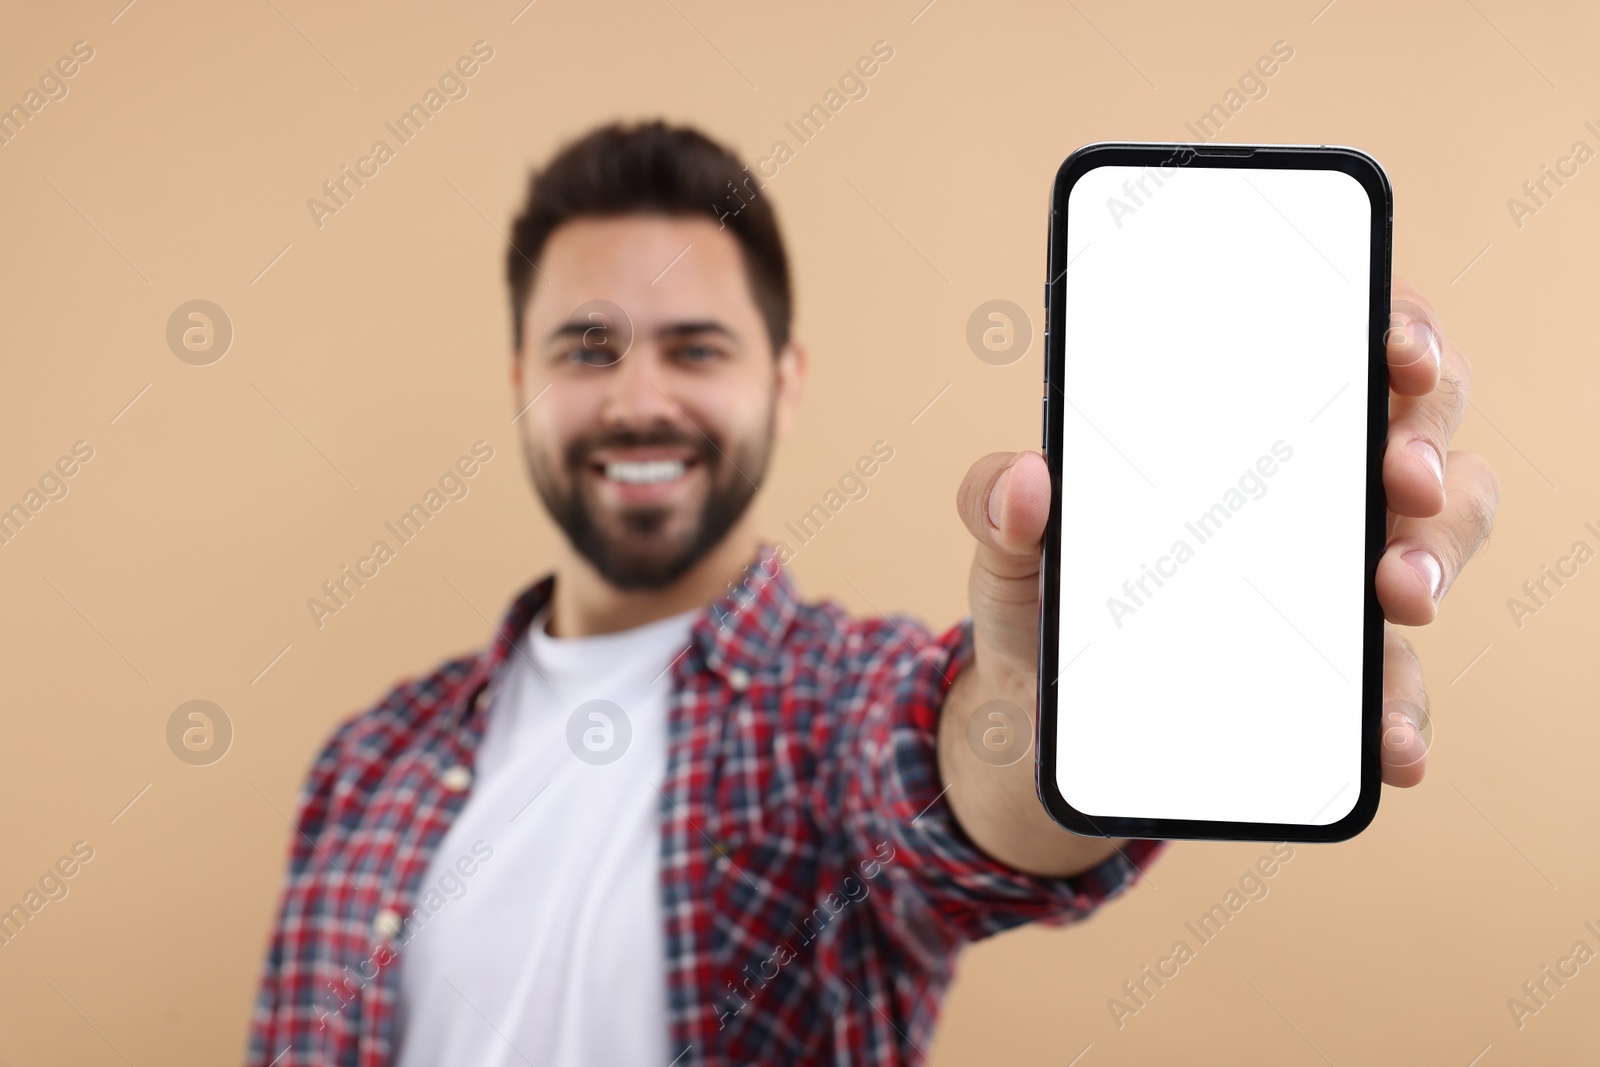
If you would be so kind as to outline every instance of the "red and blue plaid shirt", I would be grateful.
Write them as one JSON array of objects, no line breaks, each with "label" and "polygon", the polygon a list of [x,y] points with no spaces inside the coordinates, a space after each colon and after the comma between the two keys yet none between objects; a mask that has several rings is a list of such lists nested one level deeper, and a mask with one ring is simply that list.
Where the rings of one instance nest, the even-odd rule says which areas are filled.
[{"label": "red and blue plaid shirt", "polygon": [[[944,797],[935,754],[943,695],[972,652],[970,618],[936,638],[908,616],[852,620],[835,601],[804,604],[766,542],[743,578],[693,623],[687,649],[671,665],[667,765],[660,806],[660,860],[670,1052],[674,1066],[744,1064],[914,1064],[924,1057],[961,946],[1032,920],[1058,926],[1081,918],[1131,885],[1162,843],[1139,840],[1091,871],[1050,879],[1016,871],[982,853],[958,825]],[[515,643],[550,597],[555,578],[546,575],[515,599],[490,647],[401,684],[373,708],[342,723],[317,758],[301,796],[281,907],[264,965],[248,1049],[249,1067],[391,1064],[394,1056],[402,922],[428,917],[418,892],[434,850],[465,801],[490,696]]]}]

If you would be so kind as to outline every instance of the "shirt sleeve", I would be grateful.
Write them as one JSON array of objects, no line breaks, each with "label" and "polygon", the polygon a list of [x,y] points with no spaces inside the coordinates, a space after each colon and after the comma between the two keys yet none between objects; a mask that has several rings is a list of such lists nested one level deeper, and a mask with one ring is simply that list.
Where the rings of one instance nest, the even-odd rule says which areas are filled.
[{"label": "shirt sleeve", "polygon": [[843,757],[844,813],[850,848],[869,876],[879,867],[871,899],[894,941],[928,966],[937,966],[962,945],[1032,921],[1058,927],[1082,919],[1138,881],[1142,871],[1164,848],[1164,841],[1135,840],[1099,865],[1073,876],[1045,877],[1018,871],[987,855],[965,834],[947,801],[937,762],[937,730],[944,697],[959,670],[971,660],[971,620],[966,617],[930,643],[916,640],[926,632],[911,619],[892,624],[898,652],[879,661],[879,677],[869,680],[858,728]]},{"label": "shirt sleeve", "polygon": [[315,993],[305,955],[311,917],[305,915],[303,901],[295,894],[295,886],[307,877],[317,853],[315,845],[328,819],[333,784],[342,762],[344,740],[353,727],[353,720],[343,723],[327,741],[315,761],[298,798],[287,872],[282,886],[274,926],[260,974],[256,1001],[253,1009],[245,1061],[247,1067],[279,1067],[299,1059],[282,1057],[291,1045],[304,1046],[316,1024]]}]

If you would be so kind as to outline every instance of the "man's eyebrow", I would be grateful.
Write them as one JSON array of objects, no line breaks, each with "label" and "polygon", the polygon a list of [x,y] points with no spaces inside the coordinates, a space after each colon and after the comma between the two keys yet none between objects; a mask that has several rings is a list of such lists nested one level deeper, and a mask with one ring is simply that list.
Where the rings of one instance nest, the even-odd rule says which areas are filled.
[{"label": "man's eyebrow", "polygon": [[[678,338],[706,333],[715,333],[723,335],[736,343],[740,341],[739,335],[717,320],[689,320],[665,325],[656,330],[658,338]],[[605,329],[604,324],[596,321],[571,320],[559,326],[547,336],[546,343],[569,337],[581,337],[593,328]]]},{"label": "man's eyebrow", "polygon": [[606,329],[605,323],[595,321],[570,320],[555,328],[546,338],[546,343],[552,342],[563,337],[576,336],[582,336],[591,329]]},{"label": "man's eyebrow", "polygon": [[657,330],[657,337],[675,338],[704,333],[720,333],[736,343],[740,340],[736,333],[717,320],[691,320],[665,325]]}]

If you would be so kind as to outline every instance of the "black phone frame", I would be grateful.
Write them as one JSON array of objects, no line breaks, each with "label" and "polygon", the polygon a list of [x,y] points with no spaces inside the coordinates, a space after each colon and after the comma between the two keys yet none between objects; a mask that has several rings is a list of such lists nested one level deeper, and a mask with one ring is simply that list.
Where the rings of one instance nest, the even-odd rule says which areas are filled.
[{"label": "black phone frame", "polygon": [[[1039,668],[1034,741],[1036,790],[1049,816],[1062,827],[1084,837],[1332,842],[1350,839],[1370,824],[1376,813],[1381,789],[1380,758],[1384,616],[1375,591],[1375,573],[1386,544],[1386,498],[1382,481],[1382,462],[1388,435],[1389,387],[1385,345],[1389,325],[1393,203],[1391,183],[1380,164],[1368,154],[1346,146],[1184,143],[1179,142],[1094,142],[1072,152],[1059,167],[1052,187],[1047,244],[1045,363],[1042,442],[1052,483],[1051,507],[1043,544],[1040,574]],[[1060,563],[1053,548],[1062,537],[1062,452],[1064,404],[1050,404],[1053,383],[1062,380],[1065,361],[1067,198],[1076,182],[1092,169],[1107,166],[1198,166],[1226,169],[1256,168],[1334,170],[1348,174],[1364,188],[1372,205],[1369,316],[1368,441],[1365,541],[1360,786],[1355,806],[1343,818],[1328,824],[1267,823],[1093,815],[1073,809],[1056,786],[1057,701]]]}]

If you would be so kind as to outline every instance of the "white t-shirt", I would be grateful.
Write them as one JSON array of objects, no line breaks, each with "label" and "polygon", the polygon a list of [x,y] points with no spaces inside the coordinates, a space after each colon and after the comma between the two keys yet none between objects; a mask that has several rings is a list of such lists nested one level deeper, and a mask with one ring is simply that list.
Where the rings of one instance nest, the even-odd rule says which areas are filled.
[{"label": "white t-shirt", "polygon": [[686,646],[691,626],[703,607],[620,633],[570,639],[554,639],[545,632],[546,608],[518,642],[490,704],[469,798],[440,843],[417,898],[436,888],[446,902],[397,949],[400,968],[398,1067],[630,1064],[669,1063],[663,925],[659,887],[659,788],[665,774],[669,666]]}]

